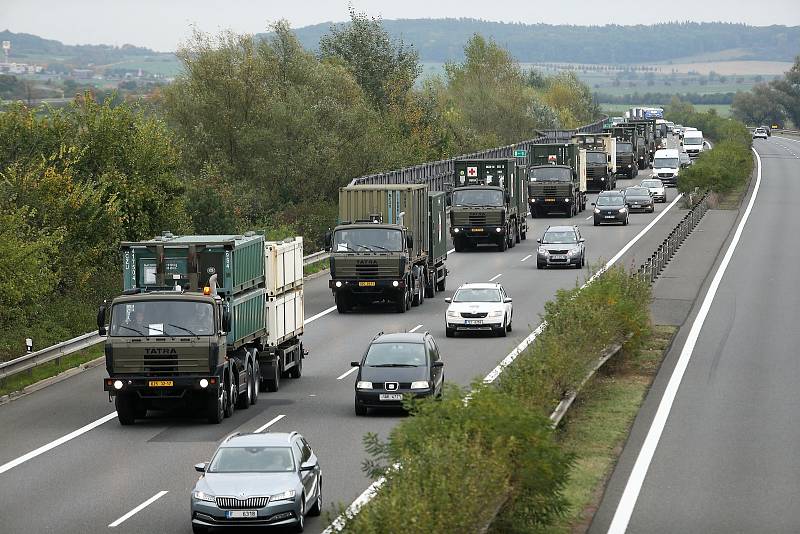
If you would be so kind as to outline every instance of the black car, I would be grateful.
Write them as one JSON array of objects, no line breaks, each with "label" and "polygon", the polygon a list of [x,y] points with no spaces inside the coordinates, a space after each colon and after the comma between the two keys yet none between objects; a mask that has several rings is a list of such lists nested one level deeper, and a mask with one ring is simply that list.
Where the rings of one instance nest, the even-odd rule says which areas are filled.
[{"label": "black car", "polygon": [[592,204],[594,207],[594,227],[604,223],[621,223],[623,226],[628,224],[629,211],[625,202],[624,194],[620,191],[608,191],[600,194],[597,198],[596,202]]},{"label": "black car", "polygon": [[386,334],[380,333],[373,339],[361,360],[352,362],[352,366],[359,367],[355,385],[355,415],[366,415],[369,408],[395,408],[402,407],[404,395],[411,395],[415,397],[441,396],[444,381],[443,366],[438,347],[430,334],[426,333],[400,333]]},{"label": "black car", "polygon": [[636,210],[647,212],[654,212],[654,201],[649,189],[645,187],[629,187],[624,190],[625,202],[630,212]]}]

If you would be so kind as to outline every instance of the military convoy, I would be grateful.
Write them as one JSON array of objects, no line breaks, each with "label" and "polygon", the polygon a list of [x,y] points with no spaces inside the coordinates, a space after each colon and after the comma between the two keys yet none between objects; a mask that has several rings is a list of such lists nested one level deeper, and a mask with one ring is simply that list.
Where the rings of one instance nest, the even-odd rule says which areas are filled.
[{"label": "military convoy", "polygon": [[175,236],[167,232],[150,241],[121,243],[124,293],[99,308],[97,319],[99,334],[105,336],[106,367],[109,377],[104,380],[104,389],[115,402],[120,424],[128,425],[146,416],[149,410],[169,409],[181,405],[191,413],[216,424],[233,413],[235,408],[245,409],[257,401],[260,388],[276,392],[282,377],[300,378],[305,353],[300,337],[303,332],[303,250],[301,237],[281,242],[268,242],[261,234],[194,236]]},{"label": "military convoy", "polygon": [[397,312],[402,313],[414,306],[423,304],[425,298],[445,290],[447,273],[445,265],[447,254],[445,192],[429,192],[427,184],[390,184],[386,185],[358,185],[341,188],[339,192],[339,224],[325,236],[326,250],[330,251],[330,286],[339,313],[346,313],[356,306],[366,306],[384,302],[391,302]]},{"label": "military convoy", "polygon": [[548,144],[533,144],[528,154],[528,198],[531,216],[535,218],[554,213],[558,213],[573,216],[584,210],[586,206],[587,180],[586,149],[579,149],[576,143],[550,143]]},{"label": "military convoy", "polygon": [[617,140],[609,133],[577,133],[572,135],[571,141],[586,151],[586,170],[587,190],[594,191],[613,190],[616,186],[616,176],[617,172],[616,159],[616,146]]},{"label": "military convoy", "polygon": [[524,171],[517,167],[515,158],[499,158],[478,160],[459,160],[454,163],[454,187],[452,191],[450,221],[450,231],[456,251],[462,251],[482,243],[495,244],[501,252],[513,247],[527,236],[527,218],[526,195]]}]

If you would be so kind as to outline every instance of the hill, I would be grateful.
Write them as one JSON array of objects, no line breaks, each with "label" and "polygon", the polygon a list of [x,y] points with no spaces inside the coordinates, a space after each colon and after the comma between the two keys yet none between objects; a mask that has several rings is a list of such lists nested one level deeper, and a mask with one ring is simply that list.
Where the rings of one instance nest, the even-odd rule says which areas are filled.
[{"label": "hill", "polygon": [[[414,46],[423,62],[439,62],[462,59],[463,45],[472,34],[479,33],[507,47],[517,60],[524,63],[547,62],[563,62],[621,64],[663,62],[695,56],[706,56],[731,60],[754,60],[791,61],[800,51],[800,26],[779,26],[757,27],[743,24],[675,22],[652,25],[621,26],[617,25],[583,26],[510,23],[492,22],[473,19],[401,19],[382,21],[390,35]],[[316,50],[321,36],[328,31],[333,23],[322,23],[295,29],[296,34],[305,47]],[[676,45],[664,46],[663,42]]]}]

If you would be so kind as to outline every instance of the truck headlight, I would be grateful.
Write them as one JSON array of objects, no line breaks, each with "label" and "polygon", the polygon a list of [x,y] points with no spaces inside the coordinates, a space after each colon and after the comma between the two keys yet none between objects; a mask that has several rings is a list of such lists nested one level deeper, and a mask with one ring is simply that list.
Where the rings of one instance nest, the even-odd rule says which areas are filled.
[{"label": "truck headlight", "polygon": [[496,230],[497,233],[501,233],[503,229],[501,227],[497,227]]},{"label": "truck headlight", "polygon": [[275,494],[270,496],[270,502],[279,501],[290,500],[294,500],[296,494],[295,490],[288,490],[283,492]]},{"label": "truck headlight", "polygon": [[192,496],[197,500],[208,502],[215,502],[215,496],[205,492],[201,491],[193,491]]},{"label": "truck headlight", "polygon": [[356,389],[373,389],[372,383],[367,381],[358,381],[356,385]]},{"label": "truck headlight", "polygon": [[114,388],[117,390],[121,390],[123,387],[123,382],[120,380],[115,380],[114,383]]},{"label": "truck headlight", "polygon": [[340,281],[336,281],[335,284],[336,287],[338,288],[342,287],[342,282]]},{"label": "truck headlight", "polygon": [[629,163],[627,167],[630,168],[633,166],[630,164]]},{"label": "truck headlight", "polygon": [[453,228],[453,232],[455,233],[459,233],[460,229],[459,231],[459,228]]},{"label": "truck headlight", "polygon": [[392,286],[395,287],[399,287],[399,281],[396,280],[392,282]]},{"label": "truck headlight", "polygon": [[536,199],[535,198],[531,198],[528,200],[532,203],[535,203],[536,201]]},{"label": "truck headlight", "polygon": [[568,201],[569,203],[571,199],[569,198],[565,198],[564,201],[568,203]]},{"label": "truck headlight", "polygon": [[204,389],[208,387],[209,383],[207,379],[204,378],[199,381],[199,383],[200,387]]},{"label": "truck headlight", "polygon": [[427,381],[415,381],[411,383],[410,389],[429,389],[431,384]]}]

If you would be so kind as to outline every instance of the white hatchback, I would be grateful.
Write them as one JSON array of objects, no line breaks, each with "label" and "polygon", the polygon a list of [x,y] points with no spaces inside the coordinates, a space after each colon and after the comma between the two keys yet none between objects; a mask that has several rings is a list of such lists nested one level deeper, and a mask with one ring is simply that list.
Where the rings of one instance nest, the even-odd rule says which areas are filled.
[{"label": "white hatchback", "polygon": [[653,197],[654,201],[661,202],[663,203],[667,201],[666,191],[664,183],[659,179],[655,178],[646,179],[641,181],[640,186],[648,188]]},{"label": "white hatchback", "polygon": [[453,337],[457,332],[466,331],[487,331],[503,337],[511,331],[513,315],[512,299],[508,296],[500,283],[471,283],[461,285],[456,291],[453,297],[444,299],[449,303],[445,318],[446,336]]}]

